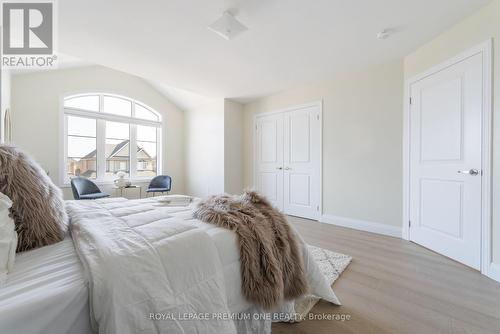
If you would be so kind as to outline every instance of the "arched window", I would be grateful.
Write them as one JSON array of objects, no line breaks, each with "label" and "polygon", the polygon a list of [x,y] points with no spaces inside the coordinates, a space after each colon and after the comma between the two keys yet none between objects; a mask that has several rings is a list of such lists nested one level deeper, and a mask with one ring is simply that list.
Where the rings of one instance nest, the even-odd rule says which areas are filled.
[{"label": "arched window", "polygon": [[64,182],[68,183],[72,177],[81,176],[104,182],[114,180],[118,172],[124,172],[128,178],[136,179],[149,178],[156,176],[161,169],[161,134],[162,120],[160,114],[144,104],[126,97],[109,94],[84,94],[68,96],[64,100],[64,160]]}]

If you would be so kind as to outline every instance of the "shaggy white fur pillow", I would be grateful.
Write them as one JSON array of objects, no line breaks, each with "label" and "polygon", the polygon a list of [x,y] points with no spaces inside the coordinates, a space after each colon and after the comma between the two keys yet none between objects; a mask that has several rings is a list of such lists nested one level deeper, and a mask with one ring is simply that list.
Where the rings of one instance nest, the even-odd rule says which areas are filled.
[{"label": "shaggy white fur pillow", "polygon": [[0,145],[0,191],[10,197],[13,203],[10,209],[11,216],[14,220],[18,237],[17,252],[24,251],[55,243],[63,240],[67,217],[64,206],[61,190],[55,186],[42,168],[24,152],[12,146]]}]

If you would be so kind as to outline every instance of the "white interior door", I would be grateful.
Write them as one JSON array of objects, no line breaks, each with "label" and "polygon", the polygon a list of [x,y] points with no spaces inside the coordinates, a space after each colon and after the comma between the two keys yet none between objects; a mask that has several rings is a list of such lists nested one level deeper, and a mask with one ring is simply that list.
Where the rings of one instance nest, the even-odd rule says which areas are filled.
[{"label": "white interior door", "polygon": [[287,214],[312,219],[319,219],[320,210],[320,144],[321,138],[320,105],[309,106],[288,111],[266,115],[259,115],[256,119],[255,154],[255,188],[264,195],[278,208]]},{"label": "white interior door", "polygon": [[415,83],[411,85],[410,132],[410,240],[422,245],[474,268],[480,269],[481,243],[481,166],[482,90],[482,54],[477,54]]},{"label": "white interior door", "polygon": [[286,112],[284,116],[284,167],[283,171],[284,175],[284,212],[291,215],[313,219],[319,219],[320,183],[320,115],[318,106],[314,106]]},{"label": "white interior door", "polygon": [[255,156],[255,185],[257,190],[265,196],[274,206],[283,211],[283,124],[284,114],[275,114],[267,116],[259,117],[256,119]]}]

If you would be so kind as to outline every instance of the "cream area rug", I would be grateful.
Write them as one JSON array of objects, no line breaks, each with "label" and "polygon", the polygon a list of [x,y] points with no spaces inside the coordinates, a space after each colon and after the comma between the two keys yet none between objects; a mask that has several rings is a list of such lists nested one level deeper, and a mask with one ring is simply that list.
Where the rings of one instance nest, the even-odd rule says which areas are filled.
[{"label": "cream area rug", "polygon": [[[351,261],[353,257],[343,254],[308,245],[309,249],[312,253],[314,258],[317,262],[321,270],[331,285],[335,282]],[[313,295],[307,295],[295,301],[295,313],[296,313],[294,321],[300,321],[304,319],[313,307],[313,306],[321,299]]]}]

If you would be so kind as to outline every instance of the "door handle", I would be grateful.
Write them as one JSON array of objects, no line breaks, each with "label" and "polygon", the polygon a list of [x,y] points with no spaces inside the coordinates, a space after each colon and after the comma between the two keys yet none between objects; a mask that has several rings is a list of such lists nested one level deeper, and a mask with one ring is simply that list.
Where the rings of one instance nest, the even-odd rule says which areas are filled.
[{"label": "door handle", "polygon": [[283,167],[276,167],[277,170],[283,170]]},{"label": "door handle", "polygon": [[466,170],[460,171],[459,169],[458,173],[461,174],[467,174],[472,176],[476,176],[481,173],[480,172],[480,171],[476,169],[469,169],[471,170]]}]

